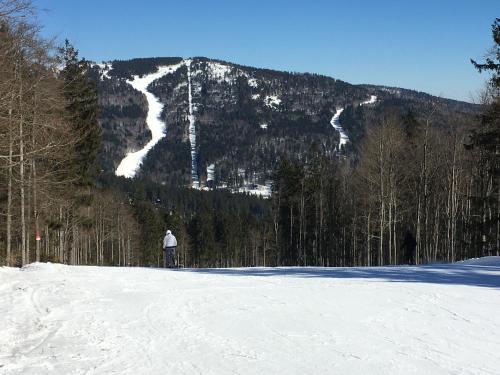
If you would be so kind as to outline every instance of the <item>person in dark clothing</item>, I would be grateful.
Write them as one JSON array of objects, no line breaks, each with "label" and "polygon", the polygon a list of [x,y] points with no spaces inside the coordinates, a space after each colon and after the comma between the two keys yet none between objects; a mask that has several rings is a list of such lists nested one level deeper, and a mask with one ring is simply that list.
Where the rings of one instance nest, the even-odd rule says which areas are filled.
[{"label": "person in dark clothing", "polygon": [[417,241],[416,240],[409,229],[405,233],[404,237],[403,242],[401,246],[401,250],[403,250],[404,257],[406,265],[407,264],[415,264],[415,258]]}]

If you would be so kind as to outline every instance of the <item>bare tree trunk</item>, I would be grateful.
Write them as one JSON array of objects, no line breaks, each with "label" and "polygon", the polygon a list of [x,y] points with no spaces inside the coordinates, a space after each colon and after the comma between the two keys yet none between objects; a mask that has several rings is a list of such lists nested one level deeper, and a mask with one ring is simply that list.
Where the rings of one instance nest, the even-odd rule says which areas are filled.
[{"label": "bare tree trunk", "polygon": [[498,178],[497,185],[498,189],[497,190],[497,219],[496,248],[496,256],[500,256],[500,178]]},{"label": "bare tree trunk", "polygon": [[122,227],[120,224],[120,217],[118,217],[118,266],[121,266],[122,264],[121,254],[122,252],[122,248],[121,244],[122,240]]},{"label": "bare tree trunk", "polygon": [[389,261],[388,259],[389,264],[392,264],[392,217],[392,200],[389,201],[388,216],[388,235],[389,233],[388,245],[389,245],[388,249]]},{"label": "bare tree trunk", "polygon": [[396,230],[397,226],[396,227],[398,215],[397,208],[397,202],[394,196],[394,201],[393,205],[394,209],[393,230],[393,247],[394,255],[393,260],[394,258],[394,264],[398,264],[398,260],[397,251],[398,247],[397,246],[397,234]]},{"label": "bare tree trunk", "polygon": [[12,113],[13,97],[12,99],[11,106],[9,109],[9,147],[8,166],[7,207],[6,230],[6,240],[7,242],[6,247],[7,265],[10,266],[12,265],[12,257],[11,253],[12,239],[12,195],[13,165],[13,146],[12,121]]},{"label": "bare tree trunk", "polygon": [[383,151],[384,147],[381,133],[379,140],[379,178],[380,188],[379,197],[380,201],[379,218],[379,239],[378,260],[378,264],[380,267],[383,263],[383,249],[384,231],[385,215],[384,178],[383,171],[384,173],[384,160]]},{"label": "bare tree trunk", "polygon": [[[35,233],[37,236],[40,235],[39,214],[38,206],[37,183],[36,164],[34,158],[32,163],[33,183],[33,207],[35,227]],[[40,254],[40,244],[41,240],[36,239],[35,244],[35,252],[36,262],[40,262],[41,257]]]},{"label": "bare tree trunk", "polygon": [[370,225],[371,217],[371,213],[370,211],[368,212],[367,221],[367,265],[368,267],[371,266],[371,238]]},{"label": "bare tree trunk", "polygon": [[[24,119],[22,109],[20,110],[19,131],[19,165],[20,163],[19,172],[20,202],[21,214],[20,212],[21,220],[21,246],[22,263],[23,267],[27,262],[26,253],[26,229],[25,206],[25,198],[24,165]],[[19,101],[22,102],[22,85],[21,83],[19,94]]]},{"label": "bare tree trunk", "polygon": [[273,220],[274,238],[275,242],[275,246],[277,253],[277,265],[280,265],[281,261],[281,251],[279,247],[278,233],[279,229],[279,219],[280,201],[281,194],[278,190],[277,206],[274,211]]},{"label": "bare tree trunk", "polygon": [[417,204],[417,213],[416,234],[416,245],[415,264],[419,265],[420,261],[421,237],[421,199],[420,192],[418,193]]},{"label": "bare tree trunk", "polygon": [[[26,220],[27,233],[26,240],[26,255],[27,263],[31,263],[31,238],[32,234],[31,215],[32,210],[31,199],[32,173],[31,169],[29,172],[25,171],[28,177],[27,188],[25,193],[27,194]],[[26,168],[32,164],[27,161],[26,160]],[[27,152],[27,150],[24,151]]]},{"label": "bare tree trunk", "polygon": [[60,226],[59,233],[59,253],[58,258],[59,256],[59,262],[64,263],[65,259],[64,258],[64,246],[63,231],[62,226],[63,228],[63,224],[62,219],[63,221],[62,205],[60,205],[59,208],[59,219],[61,227]]}]

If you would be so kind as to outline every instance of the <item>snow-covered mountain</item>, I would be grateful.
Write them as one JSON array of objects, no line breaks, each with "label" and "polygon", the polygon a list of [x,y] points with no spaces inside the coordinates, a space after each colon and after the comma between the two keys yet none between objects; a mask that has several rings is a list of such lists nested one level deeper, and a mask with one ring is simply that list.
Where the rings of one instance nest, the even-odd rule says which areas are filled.
[{"label": "snow-covered mountain", "polygon": [[443,126],[450,126],[446,114],[451,112],[469,116],[475,108],[465,103],[436,98],[426,94],[405,90],[374,86],[356,86],[326,76],[282,72],[248,67],[206,58],[153,58],[106,62],[94,65],[92,74],[98,85],[102,110],[100,121],[103,129],[104,149],[101,158],[103,169],[127,177],[141,176],[159,183],[189,186],[196,188],[231,187],[238,190],[267,194],[272,170],[280,156],[289,155],[300,158],[314,143],[331,159],[349,152],[354,152],[366,126],[375,121],[379,112],[388,106],[395,106],[403,111],[414,111],[429,102],[437,104],[440,115],[438,121]]},{"label": "snow-covered mountain", "polygon": [[137,268],[80,267],[55,264],[33,264],[23,268],[0,268],[0,373],[4,375],[27,374],[218,374],[431,374],[497,374],[500,367],[500,257],[491,257],[447,265],[359,268],[271,268],[172,270]]}]

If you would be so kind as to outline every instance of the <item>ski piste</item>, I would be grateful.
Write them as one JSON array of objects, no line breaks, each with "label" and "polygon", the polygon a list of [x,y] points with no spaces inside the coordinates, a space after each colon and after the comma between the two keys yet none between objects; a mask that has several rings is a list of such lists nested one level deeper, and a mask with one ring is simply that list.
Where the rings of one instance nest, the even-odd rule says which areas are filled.
[{"label": "ski piste", "polygon": [[[181,63],[167,66],[159,66],[156,72],[141,77],[136,75],[133,76],[132,80],[127,80],[128,84],[145,95],[148,105],[148,111],[146,121],[147,125],[151,132],[152,138],[143,148],[138,151],[128,153],[118,166],[115,175],[130,178],[134,178],[148,152],[166,135],[165,123],[159,118],[164,107],[155,95],[148,91],[148,86],[156,80],[166,75],[174,72],[184,64],[187,69],[188,95],[188,107],[189,135],[191,158],[191,168],[192,188],[200,189],[198,169],[197,165],[196,132],[195,119],[193,107],[191,76],[191,59],[184,59]],[[109,68],[103,64],[98,65],[103,71],[102,75],[107,76]]]},{"label": "ski piste", "polygon": [[[349,138],[345,132],[345,131],[340,123],[340,117],[342,113],[345,109],[345,107],[337,109],[330,122],[330,123],[335,130],[339,132],[339,142],[337,146],[337,150],[340,151],[345,144],[349,141]],[[369,99],[359,104],[361,106],[370,104],[374,104],[377,100],[377,96],[371,95]]]},{"label": "ski piste", "polygon": [[146,119],[146,123],[151,132],[151,139],[141,150],[134,152],[129,152],[120,163],[115,172],[116,176],[123,176],[129,178],[134,178],[148,152],[166,135],[165,130],[165,123],[159,118],[164,106],[155,95],[148,91],[148,87],[151,83],[167,74],[175,72],[181,65],[181,64],[167,66],[159,66],[156,72],[141,77],[136,75],[131,80],[127,80],[128,84],[145,95],[148,105],[148,110]]},{"label": "ski piste", "polygon": [[219,375],[290,374],[391,374],[497,374],[500,364],[500,292],[500,257],[489,257],[463,262],[417,266],[400,266],[337,268],[305,267],[202,269],[169,269],[130,267],[69,266],[61,264],[37,263],[20,268],[0,267],[0,313],[2,318],[0,340],[0,371],[1,375],[34,374],[215,374]]},{"label": "ski piste", "polygon": [[191,173],[192,187],[199,190],[200,186],[197,163],[196,136],[196,132],[195,117],[193,111],[192,95],[191,72],[191,66],[192,60],[190,59],[185,60],[185,64],[187,68],[188,90],[188,97],[189,113],[188,117],[189,121],[189,138],[190,142],[191,162]]}]

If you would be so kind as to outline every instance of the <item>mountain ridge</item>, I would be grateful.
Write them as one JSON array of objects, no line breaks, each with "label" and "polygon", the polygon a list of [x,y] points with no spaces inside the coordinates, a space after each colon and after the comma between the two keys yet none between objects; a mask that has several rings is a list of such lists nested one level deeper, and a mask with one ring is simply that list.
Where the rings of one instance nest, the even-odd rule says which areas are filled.
[{"label": "mountain ridge", "polygon": [[354,86],[363,87],[369,89],[378,89],[382,90],[386,89],[393,90],[399,90],[427,96],[474,106],[482,106],[476,103],[438,95],[435,95],[429,92],[406,87],[380,84],[364,83],[351,83],[348,81],[323,73],[307,71],[282,70],[278,69],[241,64],[226,60],[204,56],[181,57],[179,56],[155,56],[153,57],[139,57],[127,59],[104,60],[100,62],[93,60],[88,61],[93,65],[119,63],[135,61],[139,62],[143,61],[156,60],[160,61],[168,59],[171,59],[180,61],[190,59],[196,59],[221,63],[244,69],[264,71],[271,73],[281,74],[302,75],[306,75],[321,77],[347,83]]},{"label": "mountain ridge", "polygon": [[[320,74],[279,71],[270,69],[250,67],[222,60],[203,57],[184,59],[180,57],[156,57],[109,61],[94,65],[91,73],[98,85],[102,112],[100,122],[103,129],[105,153],[101,158],[103,169],[109,171],[116,170],[119,158],[145,144],[148,134],[146,121],[147,105],[144,96],[129,85],[133,77],[154,73],[161,66],[176,66],[174,71],[150,83],[147,88],[163,105],[160,116],[167,130],[166,137],[160,140],[142,161],[139,176],[162,184],[191,185],[196,177],[188,172],[189,164],[199,171],[202,186],[239,188],[249,183],[263,185],[270,179],[273,168],[279,158],[288,155],[302,157],[307,144],[319,143],[325,154],[333,157],[356,151],[365,129],[376,121],[378,109],[392,107],[403,113],[420,113],[424,106],[437,107],[436,126],[450,126],[449,114],[458,114],[462,117],[475,116],[480,106],[413,90],[379,85],[354,85],[338,79]],[[341,135],[331,121],[338,109],[347,109],[340,113],[337,124],[341,124],[351,142],[337,148]],[[374,95],[377,99],[376,103],[362,108],[361,104]],[[216,177],[211,184],[207,184],[208,166]],[[192,85],[188,83],[188,71],[185,63],[190,60]],[[194,139],[200,140],[190,152],[191,144]],[[189,125],[192,118],[197,126]],[[190,108],[188,97],[193,97]]]}]

